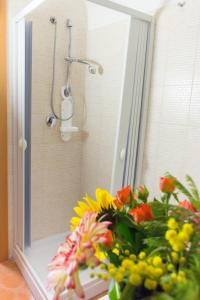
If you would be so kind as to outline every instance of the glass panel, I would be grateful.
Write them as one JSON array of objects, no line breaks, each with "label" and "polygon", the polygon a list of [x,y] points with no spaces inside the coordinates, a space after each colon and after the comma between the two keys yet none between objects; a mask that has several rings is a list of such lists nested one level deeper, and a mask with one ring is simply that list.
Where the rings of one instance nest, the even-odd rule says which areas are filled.
[{"label": "glass panel", "polygon": [[[55,254],[58,246],[64,239],[70,228],[70,219],[74,215],[73,208],[78,200],[88,193],[91,197],[95,197],[95,189],[99,187],[110,191],[117,126],[120,115],[125,68],[126,62],[130,20],[129,16],[114,11],[85,1],[48,0],[27,16],[26,45],[26,112],[25,123],[28,146],[25,159],[25,176],[26,180],[25,197],[25,220],[26,224],[25,241],[26,246],[25,253],[31,264],[44,284],[46,284],[47,276],[47,265]],[[83,271],[83,283],[89,281],[89,275]]]}]

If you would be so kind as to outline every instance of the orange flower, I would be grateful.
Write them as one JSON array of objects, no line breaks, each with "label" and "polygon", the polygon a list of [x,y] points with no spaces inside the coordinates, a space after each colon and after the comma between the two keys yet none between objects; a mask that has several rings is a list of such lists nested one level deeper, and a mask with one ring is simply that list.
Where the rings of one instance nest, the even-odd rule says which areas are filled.
[{"label": "orange flower", "polygon": [[176,187],[175,185],[176,179],[173,177],[169,177],[165,176],[167,177],[161,177],[160,180],[160,190],[164,193],[173,193]]},{"label": "orange flower", "polygon": [[138,206],[130,211],[129,210],[129,214],[133,217],[135,222],[138,224],[144,221],[151,221],[153,218],[153,214],[151,206],[145,203]]},{"label": "orange flower", "polygon": [[186,200],[184,200],[180,202],[179,205],[180,207],[184,208],[193,212],[196,212],[196,208],[188,201]]},{"label": "orange flower", "polygon": [[129,203],[130,201],[131,187],[130,185],[117,192],[117,194],[114,200],[114,202],[117,208],[120,209],[123,205]]},{"label": "orange flower", "polygon": [[149,192],[147,188],[145,187],[147,186],[139,186],[135,191],[134,195],[133,196],[134,200],[136,200],[140,199],[146,201],[149,195]]},{"label": "orange flower", "polygon": [[112,235],[112,231],[111,230],[107,230],[105,234],[103,236],[105,239],[104,243],[103,241],[104,246],[110,248],[112,245],[113,238]]}]

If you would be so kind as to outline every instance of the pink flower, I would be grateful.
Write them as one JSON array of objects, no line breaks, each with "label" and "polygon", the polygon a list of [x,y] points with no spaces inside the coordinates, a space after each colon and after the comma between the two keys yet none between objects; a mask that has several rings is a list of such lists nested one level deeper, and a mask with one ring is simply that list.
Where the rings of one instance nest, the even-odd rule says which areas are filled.
[{"label": "pink flower", "polygon": [[86,213],[82,219],[79,225],[71,235],[67,236],[65,243],[60,245],[57,255],[53,259],[49,266],[49,277],[48,275],[49,288],[55,288],[55,293],[54,300],[58,299],[60,294],[66,289],[74,289],[76,294],[81,298],[84,298],[84,292],[80,283],[79,275],[78,273],[79,265],[85,265],[89,267],[93,267],[97,266],[100,262],[95,255],[96,249],[97,244],[103,244],[107,241],[106,234],[108,230],[107,227],[112,223],[108,222],[100,222],[96,221],[97,214]]}]

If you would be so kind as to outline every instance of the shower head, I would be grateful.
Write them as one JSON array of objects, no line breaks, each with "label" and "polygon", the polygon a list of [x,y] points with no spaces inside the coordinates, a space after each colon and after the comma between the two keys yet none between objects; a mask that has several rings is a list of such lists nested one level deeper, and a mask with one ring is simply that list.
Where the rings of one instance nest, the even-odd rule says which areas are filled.
[{"label": "shower head", "polygon": [[89,65],[88,67],[89,73],[95,75],[97,70],[96,71],[96,67],[92,65]]},{"label": "shower head", "polygon": [[76,63],[74,62],[84,64],[88,66],[89,73],[95,75],[97,72],[97,70],[99,74],[102,75],[104,70],[103,71],[103,67],[100,64],[95,61],[92,60],[80,59],[72,57],[69,57],[69,56],[65,58],[65,62],[66,61],[69,63]]}]

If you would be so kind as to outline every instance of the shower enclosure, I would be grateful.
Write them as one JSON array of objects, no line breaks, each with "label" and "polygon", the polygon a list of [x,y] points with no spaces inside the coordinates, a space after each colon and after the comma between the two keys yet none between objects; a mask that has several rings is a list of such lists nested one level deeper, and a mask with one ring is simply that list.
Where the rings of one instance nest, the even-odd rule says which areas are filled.
[{"label": "shower enclosure", "polygon": [[[17,155],[14,159],[16,173],[14,188],[16,192],[15,205],[15,243],[14,252],[16,260],[29,283],[37,300],[44,299],[51,299],[51,293],[46,291],[47,265],[55,254],[58,246],[63,241],[70,228],[70,219],[74,215],[73,208],[80,199],[87,193],[93,198],[97,187],[109,190],[113,194],[123,185],[136,183],[140,176],[140,167],[143,151],[143,135],[145,126],[153,37],[153,19],[147,15],[106,0],[58,0],[34,0],[15,20],[16,33],[15,82],[16,123],[14,132],[17,148]],[[90,279],[88,272],[83,271],[82,280],[86,290],[87,300],[107,289],[107,284],[98,280]],[[68,299],[70,293],[65,293],[62,299]]]}]

